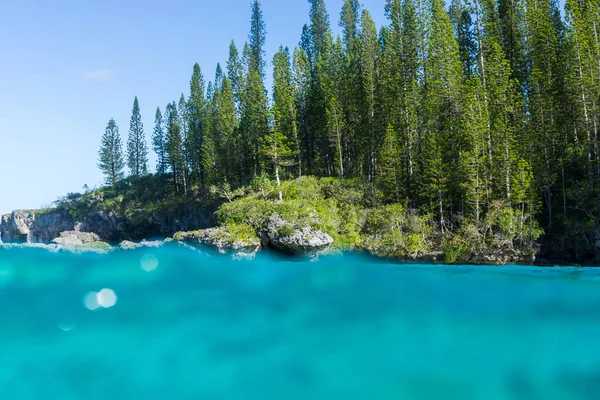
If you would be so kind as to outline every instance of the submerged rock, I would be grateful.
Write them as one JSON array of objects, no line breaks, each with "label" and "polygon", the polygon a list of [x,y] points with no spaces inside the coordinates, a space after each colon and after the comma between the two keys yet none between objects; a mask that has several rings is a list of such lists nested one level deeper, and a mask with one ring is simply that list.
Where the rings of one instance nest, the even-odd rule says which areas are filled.
[{"label": "submerged rock", "polygon": [[267,246],[286,253],[293,254],[313,254],[321,252],[327,249],[334,241],[332,237],[324,232],[307,227],[299,228],[286,221],[278,214],[274,213],[268,219],[264,225],[261,234],[261,238],[263,246]]},{"label": "submerged rock", "polygon": [[158,240],[156,241],[148,241],[144,240],[140,242],[122,241],[118,247],[122,250],[134,250],[142,248],[157,248],[163,246],[165,243],[165,241]]},{"label": "submerged rock", "polygon": [[252,254],[260,249],[261,244],[259,238],[248,238],[242,239],[236,238],[228,231],[226,227],[219,227],[191,232],[179,232],[173,237],[176,241],[191,245],[201,245],[210,247],[216,249],[221,253],[225,253],[229,251],[233,251],[239,253]]}]

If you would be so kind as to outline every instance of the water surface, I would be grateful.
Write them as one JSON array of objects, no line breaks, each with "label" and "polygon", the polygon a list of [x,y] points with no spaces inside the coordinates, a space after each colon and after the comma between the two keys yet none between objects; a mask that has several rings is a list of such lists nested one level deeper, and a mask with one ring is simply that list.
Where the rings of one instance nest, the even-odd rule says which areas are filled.
[{"label": "water surface", "polygon": [[274,399],[544,399],[598,399],[600,391],[600,269],[441,266],[392,264],[355,254],[334,255],[313,262],[276,258],[264,253],[251,262],[167,245],[161,248],[97,255],[56,254],[36,249],[0,250],[0,399]]}]

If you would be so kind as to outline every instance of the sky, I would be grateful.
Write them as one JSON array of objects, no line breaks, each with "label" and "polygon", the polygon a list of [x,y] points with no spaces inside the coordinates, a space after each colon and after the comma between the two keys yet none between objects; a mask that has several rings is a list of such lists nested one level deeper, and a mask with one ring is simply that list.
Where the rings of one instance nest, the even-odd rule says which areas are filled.
[{"label": "sky", "polygon": [[[102,176],[97,167],[97,154],[101,137],[110,118],[115,118],[125,146],[134,97],[138,95],[146,136],[149,143],[153,127],[155,110],[188,93],[193,64],[198,61],[207,80],[212,79],[218,61],[225,68],[230,40],[234,40],[240,51],[248,35],[251,0],[173,0],[165,1],[143,0],[0,0],[0,215],[16,209],[30,209],[49,205],[60,196],[70,192],[80,192],[85,184],[92,188],[102,185]],[[308,0],[261,0],[267,31],[266,59],[271,60],[280,43],[292,48],[299,42],[302,26],[308,22]],[[372,13],[378,26],[384,23],[384,0],[362,0],[362,4]],[[339,33],[338,20],[343,0],[327,0],[333,31]],[[150,167],[154,169],[155,158],[152,153]]]}]

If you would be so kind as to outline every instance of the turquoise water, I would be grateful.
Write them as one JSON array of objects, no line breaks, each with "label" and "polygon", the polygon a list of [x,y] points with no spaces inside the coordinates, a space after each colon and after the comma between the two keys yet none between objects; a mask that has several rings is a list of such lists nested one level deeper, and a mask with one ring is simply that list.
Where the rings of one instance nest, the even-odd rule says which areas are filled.
[{"label": "turquoise water", "polygon": [[300,262],[262,254],[253,261],[236,261],[228,257],[171,246],[101,255],[56,254],[36,249],[0,250],[0,399],[404,399],[599,399],[600,390],[600,269],[505,267],[461,267],[390,264],[355,254],[325,257],[316,262]]}]

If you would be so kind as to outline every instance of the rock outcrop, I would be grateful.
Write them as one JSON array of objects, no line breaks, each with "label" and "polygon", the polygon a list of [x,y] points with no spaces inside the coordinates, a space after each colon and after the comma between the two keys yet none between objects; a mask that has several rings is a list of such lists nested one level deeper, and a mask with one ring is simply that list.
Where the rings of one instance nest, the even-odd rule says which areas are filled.
[{"label": "rock outcrop", "polygon": [[228,232],[226,227],[219,227],[215,228],[211,228],[199,231],[189,232],[180,232],[175,235],[174,239],[179,242],[194,246],[199,245],[210,247],[215,249],[222,253],[230,252],[241,253],[248,253],[252,254],[260,249],[261,244],[259,238],[252,238],[240,239],[234,238],[232,234]]},{"label": "rock outcrop", "polygon": [[474,253],[469,260],[469,264],[484,265],[495,265],[518,264],[533,265],[536,260],[536,254],[528,254],[518,250],[508,248],[506,249],[487,249]]},{"label": "rock outcrop", "polygon": [[61,246],[66,247],[74,247],[81,246],[89,244],[93,244],[101,241],[100,237],[94,233],[75,231],[65,231],[61,232],[59,237],[54,239],[53,242]]},{"label": "rock outcrop", "polygon": [[170,237],[176,232],[207,228],[214,225],[214,209],[208,209],[189,207],[182,207],[163,213],[155,212],[139,211],[124,215],[111,211],[94,211],[80,218],[74,218],[68,211],[59,209],[46,211],[36,216],[34,213],[16,211],[10,214],[3,215],[0,220],[0,239],[5,243],[52,243],[54,239],[60,238],[62,232],[76,231],[97,234],[101,241],[116,243],[126,240],[135,241],[156,237]]},{"label": "rock outcrop", "polygon": [[35,220],[35,215],[31,213],[20,211],[15,211],[10,214],[2,215],[0,223],[0,240],[5,243],[23,243],[29,241],[32,227]]},{"label": "rock outcrop", "polygon": [[136,250],[142,248],[157,248],[163,246],[166,242],[161,240],[157,241],[149,241],[143,240],[140,242],[135,242],[124,240],[119,245],[120,250]]},{"label": "rock outcrop", "polygon": [[60,210],[55,210],[44,213],[37,217],[31,229],[31,233],[29,241],[35,243],[50,243],[56,238],[60,236],[61,232],[76,230],[76,223],[72,216],[68,212]]},{"label": "rock outcrop", "polygon": [[312,255],[326,250],[334,241],[332,237],[326,233],[307,227],[297,227],[284,220],[278,213],[274,213],[268,219],[264,225],[261,234],[261,239],[263,247],[270,247],[285,253],[292,254],[305,254]]}]

